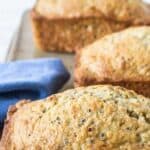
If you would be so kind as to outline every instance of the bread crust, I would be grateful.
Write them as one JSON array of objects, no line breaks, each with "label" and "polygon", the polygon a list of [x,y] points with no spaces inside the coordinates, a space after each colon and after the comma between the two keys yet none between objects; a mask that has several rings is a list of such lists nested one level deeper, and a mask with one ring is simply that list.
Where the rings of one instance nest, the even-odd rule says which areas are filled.
[{"label": "bread crust", "polygon": [[[21,104],[17,104],[11,109],[11,113],[9,113],[3,134],[1,142],[1,150],[18,150],[22,149],[26,150],[31,149],[35,150],[40,149],[54,149],[52,150],[61,149],[75,149],[80,148],[81,144],[83,149],[91,149],[114,150],[118,149],[122,150],[127,149],[133,150],[135,149],[147,150],[150,148],[149,141],[149,133],[150,129],[149,122],[149,114],[150,100],[144,97],[133,92],[120,87],[116,87],[108,85],[101,85],[97,86],[85,87],[78,88],[54,95],[48,98],[43,101],[37,101],[29,103],[24,102]],[[72,117],[69,124],[67,117]],[[40,115],[40,120],[35,122],[35,121]],[[53,122],[55,117],[57,119],[56,123]],[[66,123],[58,123],[66,120]],[[59,108],[56,113],[54,109]],[[76,136],[73,134],[76,130]],[[77,121],[79,126],[76,126]],[[58,133],[56,137],[55,132]],[[95,131],[93,127],[96,127]],[[98,132],[99,136],[96,136]],[[67,139],[62,139],[67,137]],[[67,108],[65,107],[70,106]]]},{"label": "bread crust", "polygon": [[76,0],[72,0],[71,2],[67,0],[59,0],[55,1],[49,0],[38,0],[34,8],[31,13],[31,20],[32,24],[33,34],[35,45],[38,49],[50,51],[65,52],[74,52],[98,39],[103,37],[105,35],[110,34],[113,32],[119,31],[130,26],[145,25],[143,24],[150,25],[150,7],[144,3],[140,0],[122,0],[118,2],[117,0],[84,0],[80,1]]},{"label": "bread crust", "polygon": [[131,24],[138,24],[140,23],[145,24],[149,24],[150,22],[150,6],[142,1],[143,0],[119,0],[119,3],[118,0],[80,0],[82,1],[75,0],[69,1],[71,0],[59,0],[55,1],[51,0],[38,0],[36,4],[35,8],[38,13],[45,17],[52,19],[57,18],[61,19],[62,18],[67,18],[94,17],[101,17],[111,19],[115,21],[127,22]]},{"label": "bread crust", "polygon": [[13,123],[14,114],[24,105],[30,102],[30,100],[22,100],[20,101],[15,105],[10,106],[7,113],[7,117],[4,124],[4,127],[1,140],[0,143],[0,150],[4,150],[7,149],[3,146],[5,145],[11,145],[10,136],[12,132],[11,124]]},{"label": "bread crust", "polygon": [[149,97],[150,95],[150,47],[149,43],[150,27],[146,26],[141,27],[131,28],[130,29],[107,36],[84,48],[79,51],[76,56],[75,77],[75,86],[82,86],[98,84],[106,84],[119,85],[134,90],[139,93]]},{"label": "bread crust", "polygon": [[78,50],[88,44],[102,37],[107,34],[117,31],[119,31],[129,26],[129,24],[126,24],[113,21],[99,17],[82,17],[64,18],[47,18],[42,16],[33,9],[31,13],[31,17],[32,27],[34,38],[35,44],[38,49],[50,51],[65,52],[73,52]]}]

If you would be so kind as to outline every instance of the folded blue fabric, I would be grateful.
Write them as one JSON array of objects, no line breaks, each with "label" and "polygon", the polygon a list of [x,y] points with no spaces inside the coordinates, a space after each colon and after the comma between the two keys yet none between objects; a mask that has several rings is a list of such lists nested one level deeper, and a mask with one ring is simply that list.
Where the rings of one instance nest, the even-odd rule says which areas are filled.
[{"label": "folded blue fabric", "polygon": [[41,99],[46,97],[51,94],[56,93],[64,84],[69,78],[69,74],[65,67],[60,59],[50,59],[46,58],[48,59],[41,59],[22,61],[18,61],[5,64],[0,64],[0,126],[2,126],[5,117],[9,106],[14,104],[18,101],[22,99],[28,99],[32,100]]}]

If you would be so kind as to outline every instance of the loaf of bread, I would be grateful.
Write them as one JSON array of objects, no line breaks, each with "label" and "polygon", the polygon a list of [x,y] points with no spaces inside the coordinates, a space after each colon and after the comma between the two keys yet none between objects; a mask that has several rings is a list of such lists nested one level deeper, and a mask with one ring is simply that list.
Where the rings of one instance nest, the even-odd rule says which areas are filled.
[{"label": "loaf of bread", "polygon": [[98,84],[106,84],[119,85],[134,90],[139,93],[150,97],[150,27],[142,26],[144,27],[135,27],[127,29],[123,31],[106,36],[103,38],[84,48],[78,52],[76,57],[75,78],[75,86],[82,86]]},{"label": "loaf of bread", "polygon": [[60,51],[71,52],[79,49],[85,46],[102,37],[107,34],[117,31],[121,30],[130,26],[139,25],[150,24],[150,7],[141,0],[120,0],[118,3],[118,0],[38,0],[34,8],[31,12],[31,16],[34,39],[36,47],[39,49],[54,51]]},{"label": "loaf of bread", "polygon": [[8,114],[4,130],[1,141],[1,150],[82,150],[150,150],[150,99],[137,94],[124,88],[106,85],[98,85],[100,86],[83,87],[71,90],[58,94],[52,96],[43,101],[27,102],[22,102],[11,108]]}]

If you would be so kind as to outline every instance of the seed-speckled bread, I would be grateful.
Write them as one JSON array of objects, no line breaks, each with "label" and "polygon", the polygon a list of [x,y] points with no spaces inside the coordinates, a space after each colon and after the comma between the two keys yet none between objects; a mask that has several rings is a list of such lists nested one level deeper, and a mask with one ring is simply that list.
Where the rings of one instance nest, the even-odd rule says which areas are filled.
[{"label": "seed-speckled bread", "polygon": [[133,92],[120,87],[115,87],[107,85],[98,85],[100,86],[82,87],[51,96],[44,101],[28,102],[29,103],[22,102],[11,108],[5,126],[1,142],[1,149],[4,150],[80,150],[78,149],[87,150],[150,150],[150,99],[137,94]]},{"label": "seed-speckled bread", "polygon": [[75,86],[82,86],[98,84],[110,84],[123,86],[130,89],[134,90],[139,93],[150,97],[150,27],[143,26],[145,27],[139,27],[127,29],[127,30],[109,35],[84,48],[80,51],[78,53],[76,57],[75,80]]},{"label": "seed-speckled bread", "polygon": [[37,48],[45,50],[56,51],[64,51],[71,52],[89,44],[107,34],[117,31],[121,30],[130,26],[137,25],[150,24],[150,7],[141,0],[118,0],[101,0],[38,0],[34,8],[31,13],[32,24],[34,36],[34,40]]}]

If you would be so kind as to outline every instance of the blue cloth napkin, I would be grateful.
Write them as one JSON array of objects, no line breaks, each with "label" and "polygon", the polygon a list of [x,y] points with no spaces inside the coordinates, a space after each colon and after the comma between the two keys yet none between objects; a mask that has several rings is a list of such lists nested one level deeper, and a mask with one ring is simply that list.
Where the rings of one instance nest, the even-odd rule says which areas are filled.
[{"label": "blue cloth napkin", "polygon": [[14,104],[18,101],[22,99],[28,99],[32,100],[41,99],[46,97],[51,94],[56,93],[64,84],[69,78],[69,74],[65,67],[60,59],[50,59],[46,58],[48,59],[41,59],[22,61],[18,61],[4,64],[0,64],[0,126],[2,127],[4,119],[5,119],[7,111],[9,106]]}]

